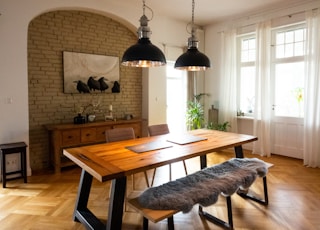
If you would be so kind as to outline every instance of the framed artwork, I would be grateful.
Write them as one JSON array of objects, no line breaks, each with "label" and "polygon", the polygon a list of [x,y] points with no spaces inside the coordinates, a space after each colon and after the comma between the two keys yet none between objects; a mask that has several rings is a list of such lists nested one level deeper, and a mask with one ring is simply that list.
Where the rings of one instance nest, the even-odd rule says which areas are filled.
[{"label": "framed artwork", "polygon": [[119,76],[119,58],[117,57],[101,55],[72,52],[64,51],[63,54],[64,87],[64,93],[120,93]]}]

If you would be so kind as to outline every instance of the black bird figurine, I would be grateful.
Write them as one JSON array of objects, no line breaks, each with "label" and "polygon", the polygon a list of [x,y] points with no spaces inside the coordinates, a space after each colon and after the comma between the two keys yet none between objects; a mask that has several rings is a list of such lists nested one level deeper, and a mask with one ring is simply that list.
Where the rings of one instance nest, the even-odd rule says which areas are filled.
[{"label": "black bird figurine", "polygon": [[76,87],[79,93],[90,93],[90,89],[89,88],[83,81],[79,80],[73,82],[76,83],[77,83],[77,87]]}]

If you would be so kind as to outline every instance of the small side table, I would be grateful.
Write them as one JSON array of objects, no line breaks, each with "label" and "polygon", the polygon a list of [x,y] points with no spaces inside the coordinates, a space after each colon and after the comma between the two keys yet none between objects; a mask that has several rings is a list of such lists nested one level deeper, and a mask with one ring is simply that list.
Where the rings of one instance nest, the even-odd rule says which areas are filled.
[{"label": "small side table", "polygon": [[[2,165],[2,178],[3,188],[6,188],[6,182],[9,180],[15,179],[22,178],[24,179],[24,183],[27,183],[27,178],[26,159],[26,149],[27,145],[23,142],[16,142],[18,143],[14,143],[2,144],[0,146],[0,150]],[[10,154],[14,154],[12,153],[20,153],[21,165],[21,169],[17,171],[11,172],[6,172],[6,155]],[[18,174],[16,173],[21,173],[21,176],[16,177],[12,178],[7,178],[8,175]]]}]

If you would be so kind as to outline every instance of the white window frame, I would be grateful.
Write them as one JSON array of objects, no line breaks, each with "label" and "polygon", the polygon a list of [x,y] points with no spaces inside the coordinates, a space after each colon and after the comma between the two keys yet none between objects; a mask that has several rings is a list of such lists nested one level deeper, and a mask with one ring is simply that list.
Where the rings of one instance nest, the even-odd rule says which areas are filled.
[{"label": "white window frame", "polygon": [[253,117],[253,113],[250,113],[246,111],[241,110],[241,68],[244,67],[255,67],[256,63],[254,59],[254,61],[243,62],[241,61],[242,41],[248,39],[256,39],[256,35],[254,32],[252,33],[238,35],[237,40],[237,63],[238,61],[237,70],[238,81],[237,88],[237,105],[238,116],[244,116]]},{"label": "white window frame", "polygon": [[[304,62],[305,56],[305,52],[303,55],[299,56],[276,58],[276,34],[279,32],[284,32],[294,30],[302,29],[306,29],[306,25],[305,22],[301,22],[289,25],[285,25],[271,29],[271,42],[272,46],[271,53],[271,74],[273,79],[275,79],[276,69],[276,65],[279,64],[288,64],[293,63]],[[303,47],[304,53],[305,51],[305,47]],[[303,36],[306,36],[306,32],[305,30],[305,35]],[[271,84],[274,85],[274,83]]]}]

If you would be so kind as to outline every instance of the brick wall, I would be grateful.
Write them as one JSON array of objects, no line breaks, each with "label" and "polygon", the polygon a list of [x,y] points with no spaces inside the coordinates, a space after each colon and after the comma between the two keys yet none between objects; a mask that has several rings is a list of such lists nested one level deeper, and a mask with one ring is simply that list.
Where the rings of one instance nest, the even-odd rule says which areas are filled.
[{"label": "brick wall", "polygon": [[136,117],[141,117],[142,85],[140,68],[132,68],[120,66],[120,78],[121,92],[117,94],[105,93],[89,94],[63,94],[63,71],[62,52],[67,51],[114,56],[118,56],[120,61],[125,49],[137,41],[135,34],[119,23],[107,17],[87,12],[79,11],[56,11],[43,14],[34,19],[29,25],[28,38],[28,68],[29,110],[30,142],[29,140],[30,162],[32,170],[41,170],[49,168],[49,157],[48,134],[44,126],[45,124],[60,123],[72,123],[76,112],[77,105],[85,105],[90,103],[94,100],[101,100],[100,112],[96,113],[98,120],[103,120],[109,105],[113,104],[114,115],[119,118],[126,113],[132,114]]}]

